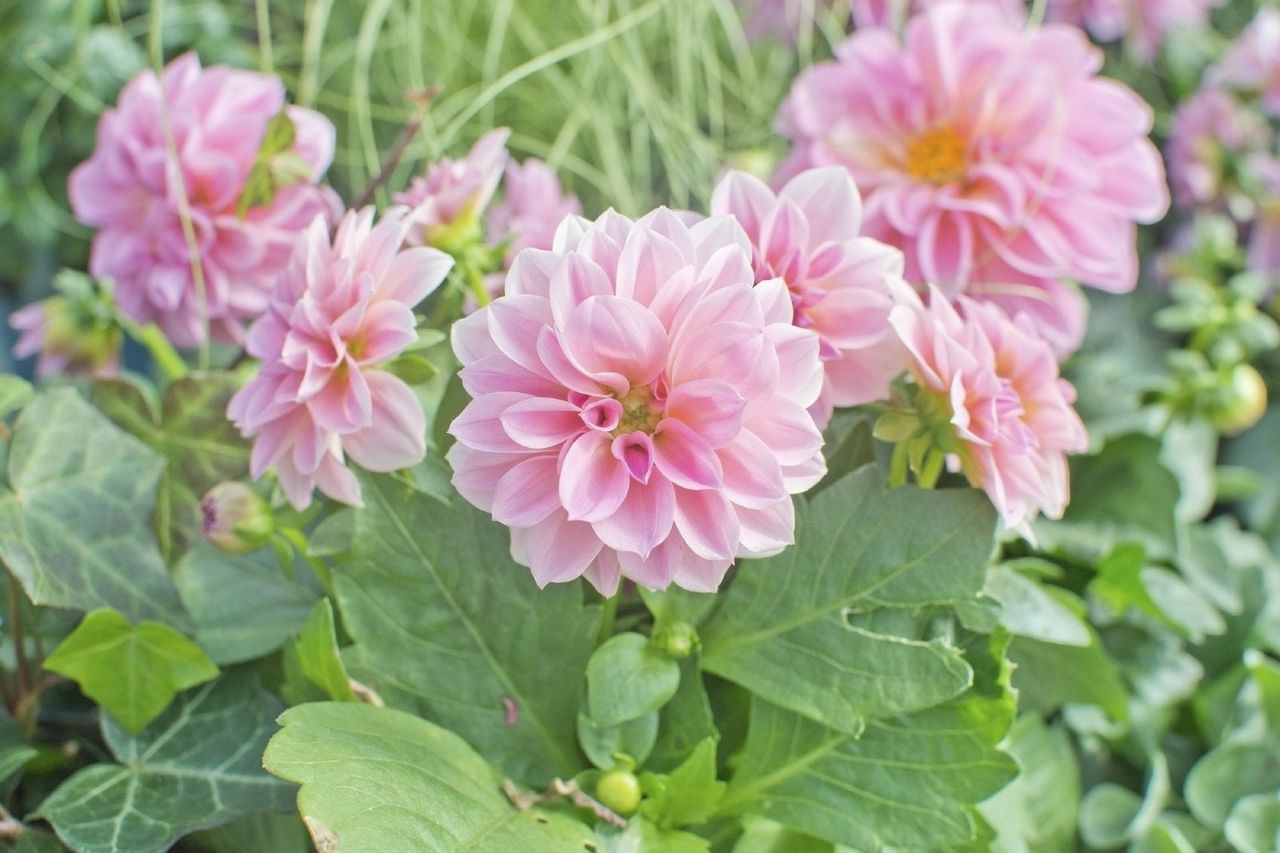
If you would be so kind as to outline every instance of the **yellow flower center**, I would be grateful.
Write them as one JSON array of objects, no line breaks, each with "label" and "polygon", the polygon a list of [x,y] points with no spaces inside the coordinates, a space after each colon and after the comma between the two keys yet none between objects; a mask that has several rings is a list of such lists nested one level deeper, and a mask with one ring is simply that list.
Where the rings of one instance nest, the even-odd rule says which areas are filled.
[{"label": "yellow flower center", "polygon": [[637,431],[652,434],[662,416],[662,412],[653,405],[650,389],[644,386],[634,388],[619,400],[623,409],[618,425],[611,433],[616,436]]},{"label": "yellow flower center", "polygon": [[966,139],[952,126],[946,125],[926,130],[906,142],[906,171],[915,178],[933,183],[944,183],[960,179],[964,176],[968,165],[968,147]]}]

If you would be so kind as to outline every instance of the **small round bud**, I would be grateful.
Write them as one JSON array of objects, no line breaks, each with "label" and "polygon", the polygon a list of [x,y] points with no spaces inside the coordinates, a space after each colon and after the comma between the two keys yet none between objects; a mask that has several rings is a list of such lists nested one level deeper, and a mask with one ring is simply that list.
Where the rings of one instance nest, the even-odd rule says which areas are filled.
[{"label": "small round bud", "polygon": [[688,657],[693,651],[697,644],[697,636],[696,631],[692,625],[686,622],[676,622],[663,628],[658,637],[658,643],[663,652],[670,658],[681,659]]},{"label": "small round bud", "polygon": [[201,501],[202,531],[206,539],[217,548],[228,553],[243,553],[264,545],[275,527],[270,509],[262,498],[250,487],[240,482],[223,482],[210,489]]},{"label": "small round bud", "polygon": [[638,778],[629,771],[616,769],[603,774],[599,779],[596,786],[596,799],[605,806],[620,815],[628,815],[638,807],[642,793]]},{"label": "small round bud", "polygon": [[1267,392],[1265,381],[1255,368],[1245,362],[1233,368],[1228,386],[1224,389],[1224,401],[1210,412],[1209,417],[1213,426],[1222,432],[1231,435],[1245,431],[1256,424],[1267,410]]}]

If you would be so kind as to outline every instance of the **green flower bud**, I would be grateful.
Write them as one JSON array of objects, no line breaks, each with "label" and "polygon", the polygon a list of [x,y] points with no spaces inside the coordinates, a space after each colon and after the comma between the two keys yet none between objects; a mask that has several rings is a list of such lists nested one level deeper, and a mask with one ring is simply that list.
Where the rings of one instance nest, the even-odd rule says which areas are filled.
[{"label": "green flower bud", "polygon": [[626,770],[615,769],[603,774],[599,779],[596,786],[596,799],[603,805],[620,815],[628,815],[635,811],[640,802],[642,793],[640,783],[634,774]]},{"label": "green flower bud", "polygon": [[1255,425],[1262,418],[1267,406],[1267,390],[1264,380],[1255,368],[1246,363],[1233,368],[1228,386],[1224,390],[1223,400],[1209,412],[1209,420],[1215,428],[1226,434],[1236,434],[1244,431]]},{"label": "green flower bud", "polygon": [[239,482],[223,482],[210,489],[201,501],[202,531],[206,539],[217,548],[228,553],[243,553],[258,548],[267,542],[274,528],[274,520],[267,504],[251,487]]}]

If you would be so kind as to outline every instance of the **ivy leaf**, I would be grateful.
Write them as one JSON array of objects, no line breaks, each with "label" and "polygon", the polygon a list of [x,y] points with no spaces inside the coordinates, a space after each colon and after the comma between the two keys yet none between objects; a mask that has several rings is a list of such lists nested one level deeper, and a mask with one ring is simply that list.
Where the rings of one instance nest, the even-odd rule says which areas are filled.
[{"label": "ivy leaf", "polygon": [[240,382],[230,373],[192,374],[168,385],[157,409],[140,387],[123,379],[95,384],[93,400],[111,420],[165,456],[166,464],[157,499],[156,527],[162,551],[170,560],[201,537],[200,501],[206,491],[218,483],[247,475],[250,446],[225,415],[226,407]]},{"label": "ivy leaf", "polygon": [[716,778],[716,744],[714,739],[708,738],[699,743],[687,760],[668,774],[644,773],[640,780],[647,795],[641,806],[641,813],[665,830],[705,822],[713,816],[727,786]]},{"label": "ivy leaf", "polygon": [[301,560],[293,568],[292,577],[283,572],[275,552],[268,548],[245,554],[227,554],[201,541],[190,548],[175,567],[174,578],[183,601],[195,622],[195,638],[215,662],[221,665],[252,660],[280,648],[287,640],[299,633],[321,596],[321,586]]},{"label": "ivy leaf", "polygon": [[90,612],[44,663],[45,668],[75,680],[86,694],[114,716],[129,732],[137,733],[164,711],[178,692],[216,678],[219,670],[197,645],[163,623],[144,621],[132,626],[117,610],[105,608]]},{"label": "ivy leaf", "polygon": [[265,810],[288,812],[293,808],[293,787],[262,772],[260,761],[280,705],[259,687],[255,675],[238,671],[182,694],[164,714],[137,736],[131,736],[107,714],[102,717],[102,734],[119,764],[96,764],[79,771],[60,786],[42,803],[34,816],[48,820],[66,845],[84,853],[148,853],[166,850],[182,836],[194,830],[220,825],[242,815]]},{"label": "ivy leaf", "polygon": [[29,598],[36,604],[87,611],[102,606],[114,607],[130,619],[158,619],[186,631],[191,626],[148,527],[164,462],[162,458],[130,436],[120,431],[69,387],[44,392],[26,407],[16,423],[9,453],[8,467],[10,491],[0,488],[0,557],[21,583]]},{"label": "ivy leaf", "polygon": [[1002,657],[1008,634],[999,633],[970,651],[976,678],[973,688],[946,704],[889,721],[870,720],[860,738],[851,738],[756,696],[751,699],[751,718],[745,750],[719,810],[725,814],[744,812],[759,814],[811,835],[861,850],[901,847],[943,850],[975,839],[981,826],[971,807],[996,792],[1017,775],[1014,761],[996,748],[1013,719],[1014,701],[1008,686],[1008,664]]},{"label": "ivy leaf", "polygon": [[[593,838],[587,826],[561,815],[539,810],[518,811],[501,791],[501,776],[458,736],[431,723],[401,711],[351,703],[315,703],[289,709],[280,718],[281,729],[270,741],[263,762],[270,772],[301,785],[297,806],[321,849],[380,850],[455,850],[534,853],[582,850]],[[330,839],[335,846],[327,848],[319,839]]]},{"label": "ivy leaf", "polygon": [[318,603],[305,623],[297,640],[286,647],[285,662],[286,677],[284,698],[292,704],[301,704],[304,699],[300,694],[301,683],[305,683],[318,690],[323,698],[341,701],[357,701],[338,650],[333,612],[329,601],[326,597]]},{"label": "ivy leaf", "polygon": [[680,675],[679,664],[654,648],[646,636],[629,632],[611,637],[592,654],[587,666],[588,706],[591,719],[597,726],[614,726],[657,710],[673,696],[678,686]]},{"label": "ivy leaf", "polygon": [[598,630],[598,609],[584,606],[580,584],[558,584],[539,591],[527,569],[511,561],[506,531],[468,504],[445,504],[389,476],[363,478],[365,507],[356,512],[351,562],[335,575],[336,602],[363,667],[355,676],[371,684],[390,704],[420,713],[456,732],[513,778],[540,786],[556,776],[571,777],[585,764],[576,744],[576,721],[581,702],[586,665]]},{"label": "ivy leaf", "polygon": [[797,501],[796,545],[774,558],[745,562],[716,613],[701,630],[704,668],[740,684],[769,701],[844,732],[856,735],[865,718],[881,718],[932,706],[958,694],[970,683],[971,672],[958,651],[939,641],[921,642],[869,631],[849,624],[848,614],[883,606],[912,607],[969,600],[981,591],[993,545],[995,514],[985,497],[970,490],[927,491],[906,487],[885,491],[883,476],[875,467],[864,467],[821,492],[811,501]]}]

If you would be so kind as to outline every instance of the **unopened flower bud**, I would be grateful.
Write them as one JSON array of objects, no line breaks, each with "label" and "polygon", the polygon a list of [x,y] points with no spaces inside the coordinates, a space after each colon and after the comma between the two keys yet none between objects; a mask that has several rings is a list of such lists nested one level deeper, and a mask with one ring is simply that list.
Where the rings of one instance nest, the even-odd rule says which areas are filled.
[{"label": "unopened flower bud", "polygon": [[697,636],[696,631],[692,625],[682,621],[665,626],[659,633],[657,638],[659,646],[668,657],[676,659],[682,659],[688,657],[693,651],[697,644]]},{"label": "unopened flower bud", "polygon": [[274,527],[274,523],[270,509],[262,498],[251,487],[239,482],[223,482],[210,489],[201,501],[202,531],[206,539],[217,548],[228,553],[243,553],[259,547],[266,543]]},{"label": "unopened flower bud", "polygon": [[1264,380],[1255,368],[1246,363],[1237,365],[1231,372],[1229,385],[1223,389],[1223,401],[1210,412],[1210,419],[1213,426],[1225,434],[1232,435],[1245,431],[1257,423],[1266,411],[1267,403],[1267,390]]}]

